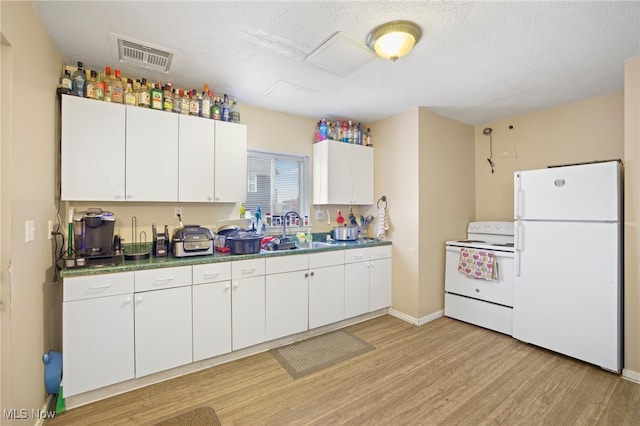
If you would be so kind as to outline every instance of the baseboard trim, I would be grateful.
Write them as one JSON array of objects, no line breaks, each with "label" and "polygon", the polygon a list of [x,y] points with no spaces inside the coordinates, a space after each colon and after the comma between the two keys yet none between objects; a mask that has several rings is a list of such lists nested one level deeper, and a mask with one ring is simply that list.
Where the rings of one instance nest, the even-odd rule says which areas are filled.
[{"label": "baseboard trim", "polygon": [[444,311],[441,310],[420,318],[416,318],[406,314],[400,311],[390,308],[388,313],[391,315],[408,323],[419,326],[423,325],[441,317],[444,315]]},{"label": "baseboard trim", "polygon": [[632,382],[640,384],[640,372],[638,372],[631,370],[627,369],[623,369],[622,374],[623,378]]}]

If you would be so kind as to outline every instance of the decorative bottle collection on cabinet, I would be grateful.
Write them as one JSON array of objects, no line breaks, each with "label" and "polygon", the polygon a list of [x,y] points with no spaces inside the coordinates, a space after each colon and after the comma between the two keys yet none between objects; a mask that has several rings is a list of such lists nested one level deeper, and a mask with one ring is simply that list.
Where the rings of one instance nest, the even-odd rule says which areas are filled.
[{"label": "decorative bottle collection on cabinet", "polygon": [[153,83],[144,78],[134,79],[121,76],[120,70],[116,69],[113,76],[111,67],[107,66],[104,72],[100,72],[84,68],[83,63],[79,61],[76,69],[73,73],[65,67],[60,78],[58,89],[59,94],[68,94],[108,102],[123,104],[212,119],[236,123],[240,123],[240,113],[237,100],[226,95],[220,96],[214,96],[208,85],[204,83],[204,90],[174,88],[170,83]]}]

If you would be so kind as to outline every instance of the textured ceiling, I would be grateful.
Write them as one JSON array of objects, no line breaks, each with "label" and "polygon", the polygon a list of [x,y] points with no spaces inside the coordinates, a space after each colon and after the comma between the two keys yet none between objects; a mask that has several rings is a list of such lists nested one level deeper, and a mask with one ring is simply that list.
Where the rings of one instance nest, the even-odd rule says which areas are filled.
[{"label": "textured ceiling", "polygon": [[[123,74],[200,90],[206,82],[217,93],[234,94],[240,102],[308,117],[347,117],[368,123],[419,106],[467,124],[475,125],[622,90],[624,60],[640,55],[640,1],[530,2],[321,1],[195,2],[34,1],[35,6],[64,61],[72,66],[79,60],[92,69],[120,68]],[[400,19],[415,21],[424,34],[412,53],[394,63],[375,57],[368,59],[361,49],[368,32],[380,23]],[[119,63],[112,33],[176,52],[170,73],[156,73]],[[327,53],[304,60],[338,31],[357,44],[342,44],[335,49],[337,62],[352,49],[361,61],[329,71]],[[322,67],[310,59],[321,59]]]}]

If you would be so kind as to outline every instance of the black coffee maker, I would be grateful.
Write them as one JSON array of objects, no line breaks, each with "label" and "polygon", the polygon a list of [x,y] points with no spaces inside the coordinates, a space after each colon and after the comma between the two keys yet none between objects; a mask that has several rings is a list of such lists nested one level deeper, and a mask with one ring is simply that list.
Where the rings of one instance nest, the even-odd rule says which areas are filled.
[{"label": "black coffee maker", "polygon": [[74,246],[76,258],[86,258],[87,264],[107,264],[114,263],[114,258],[119,255],[113,248],[115,217],[113,213],[97,208],[92,208],[74,215]]}]

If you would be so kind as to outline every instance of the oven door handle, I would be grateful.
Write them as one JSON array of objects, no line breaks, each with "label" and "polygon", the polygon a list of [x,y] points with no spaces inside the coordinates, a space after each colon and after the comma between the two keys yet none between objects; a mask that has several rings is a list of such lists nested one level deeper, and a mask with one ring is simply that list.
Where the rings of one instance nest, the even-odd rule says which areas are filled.
[{"label": "oven door handle", "polygon": [[520,254],[522,247],[522,226],[521,221],[517,220],[515,221],[514,244],[514,271],[516,277],[520,277],[520,269],[521,267]]}]

